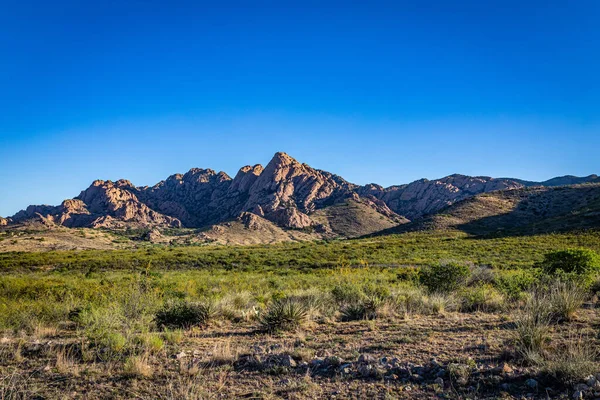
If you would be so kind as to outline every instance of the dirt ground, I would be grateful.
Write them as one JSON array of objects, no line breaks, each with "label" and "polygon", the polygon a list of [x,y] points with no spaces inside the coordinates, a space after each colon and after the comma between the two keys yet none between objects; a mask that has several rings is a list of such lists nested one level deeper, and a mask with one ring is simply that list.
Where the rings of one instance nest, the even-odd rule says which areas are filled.
[{"label": "dirt ground", "polygon": [[[371,398],[375,399],[416,398],[573,398],[573,388],[564,386],[515,358],[510,344],[513,333],[512,323],[505,315],[480,313],[448,313],[438,316],[416,316],[353,322],[324,321],[314,322],[299,332],[273,335],[258,331],[254,323],[215,322],[206,328],[187,331],[179,343],[171,343],[151,354],[136,368],[127,367],[122,360],[86,360],[81,351],[82,343],[75,330],[41,331],[33,335],[5,335],[0,342],[0,398],[65,399],[197,399],[236,398],[259,399],[321,399]],[[580,311],[575,321],[552,327],[550,346],[556,346],[581,334],[598,345],[596,309],[589,307]]]}]

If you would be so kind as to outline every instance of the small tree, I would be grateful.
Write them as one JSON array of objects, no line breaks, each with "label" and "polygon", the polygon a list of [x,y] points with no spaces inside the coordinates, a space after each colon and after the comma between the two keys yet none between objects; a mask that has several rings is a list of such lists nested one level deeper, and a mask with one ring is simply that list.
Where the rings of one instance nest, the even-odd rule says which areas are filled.
[{"label": "small tree", "polygon": [[440,292],[445,293],[453,291],[465,284],[471,273],[469,266],[464,264],[453,262],[448,263],[442,263],[435,265],[424,267],[419,271],[419,282],[431,292]]}]

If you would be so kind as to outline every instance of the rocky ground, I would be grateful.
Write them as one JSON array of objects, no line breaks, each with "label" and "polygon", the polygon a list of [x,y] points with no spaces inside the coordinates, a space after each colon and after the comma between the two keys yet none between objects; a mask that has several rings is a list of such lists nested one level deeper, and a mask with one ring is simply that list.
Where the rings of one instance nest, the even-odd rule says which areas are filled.
[{"label": "rocky ground", "polygon": [[[275,335],[257,331],[254,323],[215,322],[205,329],[188,331],[179,339],[172,339],[132,364],[118,359],[86,358],[81,339],[67,326],[60,330],[38,331],[32,336],[5,336],[0,342],[0,398],[9,398],[64,399],[137,398],[141,399],[264,398],[304,399],[327,398],[473,398],[539,399],[554,398],[600,398],[600,384],[593,375],[580,382],[564,385],[515,357],[511,343],[514,329],[507,315],[482,313],[447,313],[438,316],[390,317],[373,321],[343,322],[325,320],[312,323],[299,332]],[[577,320],[551,328],[551,345],[555,346],[572,339],[575,332],[597,342],[597,314],[595,308],[580,310]]]}]

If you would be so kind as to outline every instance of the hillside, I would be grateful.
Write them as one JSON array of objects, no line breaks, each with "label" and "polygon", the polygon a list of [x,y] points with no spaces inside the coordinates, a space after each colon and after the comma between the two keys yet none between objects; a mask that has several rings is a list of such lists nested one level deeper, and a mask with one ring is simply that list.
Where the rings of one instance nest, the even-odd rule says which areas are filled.
[{"label": "hillside", "polygon": [[452,205],[437,213],[411,223],[380,232],[380,234],[399,233],[410,231],[456,229],[475,235],[500,234],[532,234],[568,231],[600,227],[600,184],[586,184],[582,185],[551,187],[533,187],[491,192],[475,196]]}]

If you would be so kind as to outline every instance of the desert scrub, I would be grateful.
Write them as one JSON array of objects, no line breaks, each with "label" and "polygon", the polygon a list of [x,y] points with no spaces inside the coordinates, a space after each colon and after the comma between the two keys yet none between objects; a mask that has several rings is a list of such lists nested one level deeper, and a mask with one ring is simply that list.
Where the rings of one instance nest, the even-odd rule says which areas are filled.
[{"label": "desert scrub", "polygon": [[583,381],[588,376],[594,376],[597,372],[597,364],[598,352],[594,349],[593,340],[594,339],[580,335],[572,335],[565,343],[564,345],[550,353],[547,360],[545,360],[543,367],[544,372],[565,385],[572,384]]},{"label": "desert scrub", "polygon": [[552,305],[548,295],[541,291],[537,291],[531,293],[522,309],[518,310],[514,315],[514,324],[515,328],[514,335],[515,350],[520,357],[531,363],[539,363],[543,358],[549,338],[551,326],[552,312]]},{"label": "desert scrub", "polygon": [[443,314],[447,311],[455,311],[457,302],[455,298],[452,294],[440,293],[433,293],[423,298],[424,302],[422,310],[426,313],[432,314],[436,315]]},{"label": "desert scrub", "polygon": [[208,302],[171,301],[164,305],[162,309],[157,312],[155,316],[155,322],[158,327],[174,329],[180,328],[184,329],[188,329],[195,326],[202,326],[207,324],[210,320],[214,318],[216,312],[214,306]]},{"label": "desert scrub", "polygon": [[419,272],[419,282],[430,292],[438,292],[447,293],[458,289],[466,283],[471,273],[469,265],[455,262],[449,262],[447,263],[441,263],[423,267]]},{"label": "desert scrub", "polygon": [[528,269],[524,270],[502,271],[502,273],[496,275],[493,284],[508,300],[522,300],[525,298],[526,292],[530,291],[534,285],[538,282],[539,276],[539,270],[535,269]]},{"label": "desert scrub", "polygon": [[567,321],[571,321],[574,317],[578,309],[580,309],[587,297],[587,291],[581,284],[574,281],[557,281],[549,287],[549,299],[551,306],[553,319],[558,322]]},{"label": "desert scrub", "polygon": [[582,248],[576,248],[551,252],[546,254],[543,261],[540,265],[544,273],[552,276],[556,276],[562,279],[582,279],[591,280],[595,274],[600,271],[600,256],[593,250]]},{"label": "desert scrub", "polygon": [[402,316],[427,312],[428,305],[426,303],[426,297],[420,288],[416,287],[400,287],[391,293],[390,299],[389,301],[394,309]]},{"label": "desert scrub", "polygon": [[372,320],[378,318],[378,312],[383,304],[383,300],[380,297],[371,295],[373,296],[365,296],[359,300],[345,305],[340,309],[341,316],[341,320],[345,322],[349,321],[366,320]]},{"label": "desert scrub", "polygon": [[482,311],[483,312],[494,312],[501,311],[504,305],[504,299],[500,292],[490,285],[486,284],[473,287],[464,288],[458,291],[459,302],[461,311],[466,312]]},{"label": "desert scrub", "polygon": [[127,358],[123,366],[123,371],[126,376],[131,377],[144,378],[148,378],[152,377],[153,373],[153,369],[149,362],[149,357],[146,353],[141,355],[134,355]]},{"label": "desert scrub", "polygon": [[264,313],[259,316],[259,324],[262,329],[269,332],[290,331],[294,331],[300,328],[306,321],[308,313],[306,307],[295,299],[285,298],[273,302]]}]

